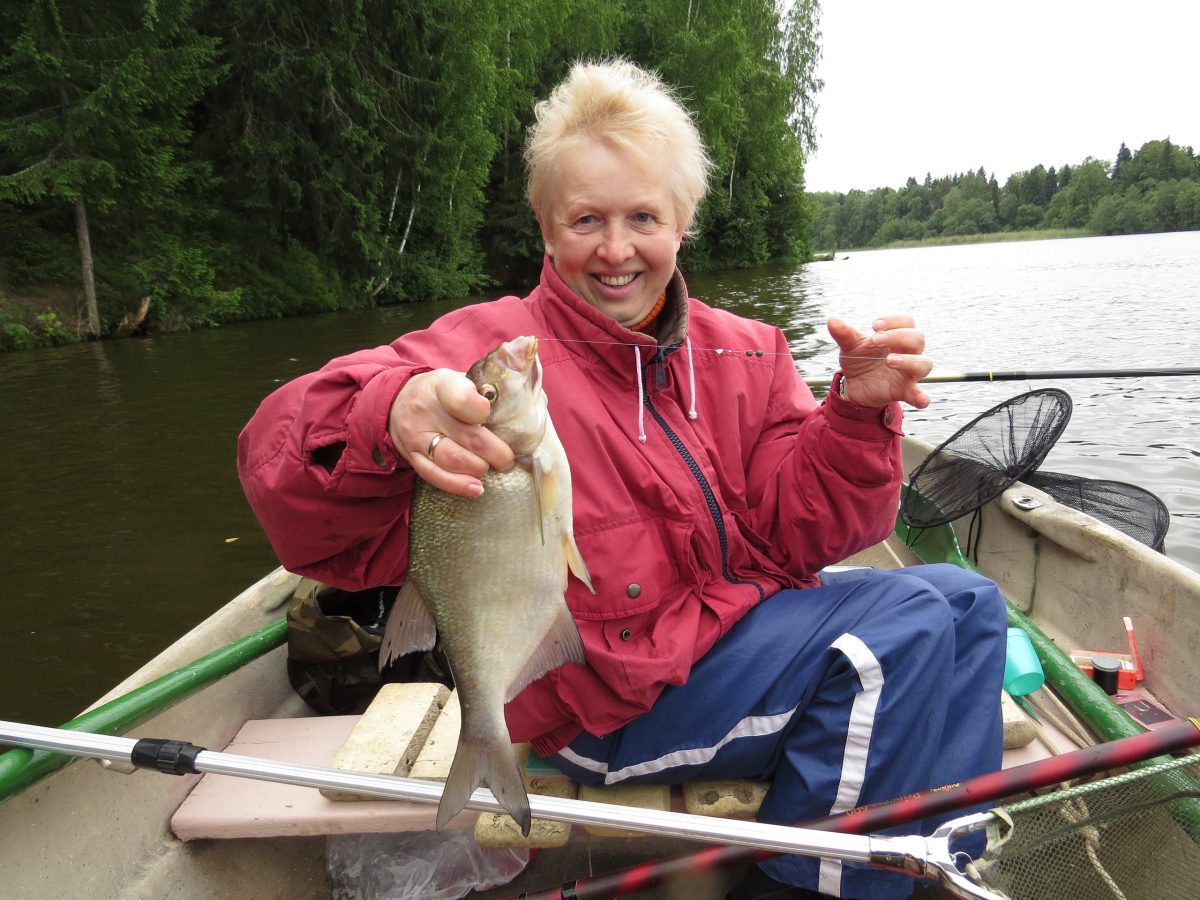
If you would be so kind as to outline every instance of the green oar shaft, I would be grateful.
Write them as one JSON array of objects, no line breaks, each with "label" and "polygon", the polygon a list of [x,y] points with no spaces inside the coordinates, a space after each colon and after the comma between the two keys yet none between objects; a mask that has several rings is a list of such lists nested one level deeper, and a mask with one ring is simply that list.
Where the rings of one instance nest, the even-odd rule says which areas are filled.
[{"label": "green oar shaft", "polygon": [[[112,734],[130,729],[194,692],[220,679],[286,642],[286,619],[279,619],[188,664],[87,712],[65,724],[63,730]],[[63,767],[70,759],[57,754],[34,753],[19,748],[0,753],[0,802]]]}]

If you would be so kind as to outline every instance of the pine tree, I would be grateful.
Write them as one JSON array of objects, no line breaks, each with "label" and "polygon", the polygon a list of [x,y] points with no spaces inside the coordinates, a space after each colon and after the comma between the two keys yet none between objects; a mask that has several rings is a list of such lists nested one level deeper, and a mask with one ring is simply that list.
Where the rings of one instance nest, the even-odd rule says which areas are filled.
[{"label": "pine tree", "polygon": [[[99,216],[101,244],[121,244],[126,254],[152,255],[156,250],[155,223],[178,211],[172,207],[189,181],[201,176],[181,151],[189,137],[186,114],[203,89],[215,79],[215,42],[196,33],[191,23],[193,12],[190,0],[160,0],[137,7],[33,0],[20,10],[6,10],[15,38],[0,62],[0,107],[7,113],[0,123],[0,202],[29,206],[61,203],[72,207],[81,263],[81,283],[86,305],[85,333],[98,337],[104,325],[97,296],[93,256]],[[124,224],[109,237],[104,228],[117,218]],[[142,243],[132,251],[130,229],[138,229]]]},{"label": "pine tree", "polygon": [[1132,154],[1124,142],[1122,142],[1117,153],[1112,172],[1111,177],[1114,182],[1123,180],[1122,175],[1122,171],[1126,163],[1132,160]]}]

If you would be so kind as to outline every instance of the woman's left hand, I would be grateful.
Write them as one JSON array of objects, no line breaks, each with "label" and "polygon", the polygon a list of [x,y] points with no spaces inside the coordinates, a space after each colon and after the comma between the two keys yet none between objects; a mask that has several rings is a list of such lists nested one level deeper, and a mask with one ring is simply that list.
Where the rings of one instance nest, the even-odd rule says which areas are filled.
[{"label": "woman's left hand", "polygon": [[930,399],[917,383],[933,369],[932,361],[924,355],[925,335],[915,328],[912,317],[905,315],[889,315],[875,319],[872,334],[863,334],[845,322],[830,318],[827,323],[828,331],[840,348],[840,360],[847,398],[863,407],[882,407],[894,401],[902,401],[921,409],[928,406]]}]

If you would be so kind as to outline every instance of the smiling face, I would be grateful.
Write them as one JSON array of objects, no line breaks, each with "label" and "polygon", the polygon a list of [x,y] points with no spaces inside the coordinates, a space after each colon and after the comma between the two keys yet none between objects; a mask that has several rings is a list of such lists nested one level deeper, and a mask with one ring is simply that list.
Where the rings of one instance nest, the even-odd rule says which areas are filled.
[{"label": "smiling face", "polygon": [[594,139],[585,139],[562,151],[546,195],[550,200],[537,214],[546,248],[561,279],[589,303],[626,327],[638,323],[653,307],[673,275],[684,229],[676,211],[671,188],[671,168],[666,153],[641,154]]}]

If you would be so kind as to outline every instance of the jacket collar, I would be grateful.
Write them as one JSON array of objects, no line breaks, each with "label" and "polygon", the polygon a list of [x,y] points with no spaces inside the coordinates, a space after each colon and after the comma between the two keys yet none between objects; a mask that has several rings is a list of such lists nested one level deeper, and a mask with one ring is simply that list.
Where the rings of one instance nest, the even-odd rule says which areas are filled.
[{"label": "jacket collar", "polygon": [[611,369],[623,378],[635,380],[634,347],[639,348],[643,364],[649,363],[660,346],[669,352],[686,339],[688,314],[687,289],[682,273],[677,269],[667,287],[667,303],[660,317],[658,336],[633,332],[598,310],[565,284],[554,268],[552,260],[545,256],[538,289],[538,303],[554,338],[558,340],[565,354],[587,362],[599,363]]}]

